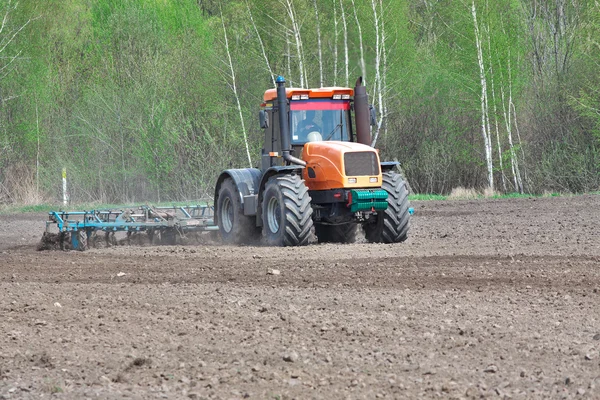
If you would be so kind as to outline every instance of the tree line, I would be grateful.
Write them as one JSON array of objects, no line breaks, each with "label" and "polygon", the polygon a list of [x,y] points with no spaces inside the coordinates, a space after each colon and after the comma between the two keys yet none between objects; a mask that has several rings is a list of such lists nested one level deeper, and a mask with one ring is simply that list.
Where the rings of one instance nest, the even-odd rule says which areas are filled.
[{"label": "tree line", "polygon": [[362,75],[378,115],[371,136],[383,159],[398,160],[414,192],[444,194],[459,186],[509,193],[586,192],[600,188],[600,4],[591,0],[455,0],[277,0],[269,3],[258,0],[174,0],[163,2],[147,0],[48,0],[32,2],[3,1],[0,13],[0,203],[34,203],[59,199],[62,169],[67,168],[71,200],[108,202],[190,200],[210,197],[218,173],[225,168],[258,166],[263,134],[258,125],[257,115],[264,90],[273,87],[276,75],[283,75],[291,85],[303,87],[350,86]]}]

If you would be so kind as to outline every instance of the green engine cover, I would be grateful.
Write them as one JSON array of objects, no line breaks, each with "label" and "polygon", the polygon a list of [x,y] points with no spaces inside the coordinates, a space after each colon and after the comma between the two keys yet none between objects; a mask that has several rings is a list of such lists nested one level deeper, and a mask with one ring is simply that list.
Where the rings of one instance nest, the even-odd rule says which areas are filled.
[{"label": "green engine cover", "polygon": [[388,206],[387,198],[388,194],[386,190],[380,189],[353,189],[350,193],[351,200],[349,205],[352,212],[374,210],[379,211],[386,210]]}]

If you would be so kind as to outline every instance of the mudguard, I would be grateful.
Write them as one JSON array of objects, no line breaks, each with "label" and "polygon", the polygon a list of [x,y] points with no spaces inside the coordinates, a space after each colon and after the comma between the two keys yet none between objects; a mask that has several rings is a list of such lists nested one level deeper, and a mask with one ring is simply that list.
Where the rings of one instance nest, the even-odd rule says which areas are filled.
[{"label": "mudguard", "polygon": [[[258,190],[262,174],[260,170],[255,168],[248,168],[246,169],[229,169],[222,172],[218,179],[215,187],[214,204],[218,204],[218,197],[221,185],[228,178],[232,179],[237,187],[242,205],[244,206],[245,196],[250,196],[258,194]],[[218,212],[215,212],[214,219],[215,224],[217,224]]]},{"label": "mudguard", "polygon": [[274,166],[267,169],[260,180],[259,190],[257,191],[258,197],[256,204],[257,204],[257,226],[262,226],[262,214],[260,205],[262,202],[262,198],[267,181],[273,176],[280,174],[288,174],[297,173],[302,177],[302,171],[304,168],[303,166],[295,165],[290,165],[288,166]]},{"label": "mudguard", "polygon": [[390,171],[391,170],[400,165],[401,164],[397,161],[386,161],[380,163],[382,172]]}]

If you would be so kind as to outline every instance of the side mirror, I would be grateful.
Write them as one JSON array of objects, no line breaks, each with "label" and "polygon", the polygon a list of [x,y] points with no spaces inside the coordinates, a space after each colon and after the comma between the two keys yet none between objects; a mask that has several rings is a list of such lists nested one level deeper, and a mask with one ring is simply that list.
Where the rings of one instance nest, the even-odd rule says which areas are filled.
[{"label": "side mirror", "polygon": [[369,108],[370,120],[370,124],[371,126],[375,126],[377,123],[376,110],[374,106],[370,104]]},{"label": "side mirror", "polygon": [[264,129],[269,127],[269,118],[267,113],[265,110],[261,110],[259,112],[259,116],[260,126],[263,130]]}]

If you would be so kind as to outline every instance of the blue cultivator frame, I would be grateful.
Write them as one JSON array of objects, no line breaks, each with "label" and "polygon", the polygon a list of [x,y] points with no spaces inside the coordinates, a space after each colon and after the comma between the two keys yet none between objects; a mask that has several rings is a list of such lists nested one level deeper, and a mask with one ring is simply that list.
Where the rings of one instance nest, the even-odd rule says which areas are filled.
[{"label": "blue cultivator frame", "polygon": [[64,241],[70,233],[70,241],[73,249],[84,250],[90,242],[90,238],[100,231],[105,233],[106,242],[109,243],[109,236],[117,232],[126,232],[129,238],[132,233],[147,232],[151,243],[155,234],[159,234],[162,242],[166,244],[175,244],[177,235],[184,236],[188,232],[218,231],[218,227],[214,223],[214,206],[206,205],[159,207],[153,207],[145,205],[134,209],[114,209],[83,211],[49,211],[49,219],[46,223],[46,232],[50,232],[52,226],[57,226],[60,235],[61,249]]}]

